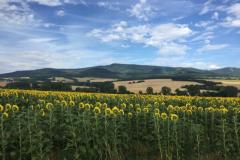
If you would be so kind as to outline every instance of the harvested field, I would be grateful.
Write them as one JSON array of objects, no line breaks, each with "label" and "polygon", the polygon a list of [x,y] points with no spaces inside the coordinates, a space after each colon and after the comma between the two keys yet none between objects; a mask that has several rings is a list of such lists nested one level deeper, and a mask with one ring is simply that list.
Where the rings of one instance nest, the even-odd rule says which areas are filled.
[{"label": "harvested field", "polygon": [[7,83],[10,83],[8,82],[0,82],[0,86],[2,86],[2,87],[6,86]]},{"label": "harvested field", "polygon": [[[175,93],[175,90],[178,88],[183,91],[187,89],[179,88],[184,85],[189,85],[193,84],[194,85],[198,84],[201,85],[201,83],[186,81],[173,81],[170,79],[150,79],[146,80],[143,80],[146,82],[136,83],[129,84],[129,82],[134,82],[132,81],[121,81],[113,82],[115,85],[116,90],[119,87],[117,86],[124,85],[127,89],[128,91],[132,92],[137,93],[140,91],[144,92],[142,93],[146,93],[147,86],[148,87],[152,87],[154,93],[156,92],[160,92],[163,86],[165,86],[170,87],[172,91],[170,92]],[[136,82],[139,80],[133,80]]]},{"label": "harvested field", "polygon": [[95,87],[83,86],[78,86],[72,85],[71,88],[72,86],[72,90],[76,90],[76,88],[93,88]]},{"label": "harvested field", "polygon": [[87,80],[90,80],[90,82],[99,82],[112,81],[116,81],[117,79],[103,78],[89,77],[85,77],[81,78],[73,77],[75,80],[76,78],[78,82],[87,82]]},{"label": "harvested field", "polygon": [[75,82],[71,79],[68,79],[63,77],[55,77],[55,81],[51,81],[54,82],[59,82],[68,83],[72,83]]}]

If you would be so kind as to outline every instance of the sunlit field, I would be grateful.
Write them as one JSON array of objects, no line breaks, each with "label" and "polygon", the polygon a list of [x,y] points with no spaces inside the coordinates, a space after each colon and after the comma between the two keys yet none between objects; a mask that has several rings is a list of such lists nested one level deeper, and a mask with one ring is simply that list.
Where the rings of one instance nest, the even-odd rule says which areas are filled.
[{"label": "sunlit field", "polygon": [[98,94],[70,92],[52,92],[17,90],[6,90],[0,89],[0,159],[6,160],[17,159],[41,160],[44,159],[59,160],[86,159],[108,159],[112,160],[121,159],[209,159],[239,159],[240,151],[239,129],[240,127],[240,98],[202,97],[172,96],[148,95],[142,95]]}]

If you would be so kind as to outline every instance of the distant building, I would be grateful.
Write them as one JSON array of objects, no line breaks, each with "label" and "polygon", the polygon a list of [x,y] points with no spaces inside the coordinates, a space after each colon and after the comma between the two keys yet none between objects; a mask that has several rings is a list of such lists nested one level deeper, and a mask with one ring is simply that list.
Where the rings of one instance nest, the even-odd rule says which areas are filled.
[{"label": "distant building", "polygon": [[13,82],[15,80],[12,78],[3,78],[3,81],[6,82]]}]

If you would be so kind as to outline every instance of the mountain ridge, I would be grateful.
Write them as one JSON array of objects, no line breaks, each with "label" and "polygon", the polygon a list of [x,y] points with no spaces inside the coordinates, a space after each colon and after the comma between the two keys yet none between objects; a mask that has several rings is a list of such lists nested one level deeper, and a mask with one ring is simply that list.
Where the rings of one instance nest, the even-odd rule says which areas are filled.
[{"label": "mountain ridge", "polygon": [[31,70],[17,71],[8,73],[0,74],[0,78],[11,77],[29,77],[37,79],[42,79],[52,77],[88,77],[111,78],[129,78],[133,77],[140,78],[152,77],[169,76],[190,76],[195,77],[204,76],[208,77],[215,76],[240,76],[240,68],[232,67],[227,67],[219,69],[209,70],[203,70],[190,67],[175,67],[161,66],[147,65],[127,64],[123,64],[113,63],[113,64],[102,66],[96,66],[83,68],[69,69],[42,68],[42,69]]}]

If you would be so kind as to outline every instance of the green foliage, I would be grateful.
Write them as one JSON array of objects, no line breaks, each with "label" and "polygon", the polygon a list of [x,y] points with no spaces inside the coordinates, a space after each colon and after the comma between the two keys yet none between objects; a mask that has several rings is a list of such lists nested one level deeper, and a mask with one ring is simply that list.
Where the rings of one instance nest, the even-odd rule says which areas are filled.
[{"label": "green foliage", "polygon": [[147,87],[146,92],[148,94],[153,94],[153,88],[151,87]]},{"label": "green foliage", "polygon": [[201,93],[200,94],[200,90],[199,86],[195,85],[189,85],[187,86],[187,90],[189,94],[189,95],[194,96],[200,95]]},{"label": "green foliage", "polygon": [[223,87],[219,90],[218,95],[224,97],[237,97],[238,93],[238,88],[234,86],[226,86],[224,87]]},{"label": "green foliage", "polygon": [[52,91],[50,90],[55,91],[72,91],[72,89],[70,85],[65,83],[59,82],[52,82],[49,81],[42,83],[40,89],[40,90],[47,91]]},{"label": "green foliage", "polygon": [[125,86],[121,85],[119,86],[118,87],[118,93],[121,94],[126,94],[127,92],[127,88]]},{"label": "green foliage", "polygon": [[166,86],[163,86],[161,90],[161,93],[164,95],[170,95],[171,91],[171,88]]},{"label": "green foliage", "polygon": [[20,82],[16,82],[8,83],[5,87],[5,88],[10,89],[30,89],[30,83],[29,82],[21,81]]}]

